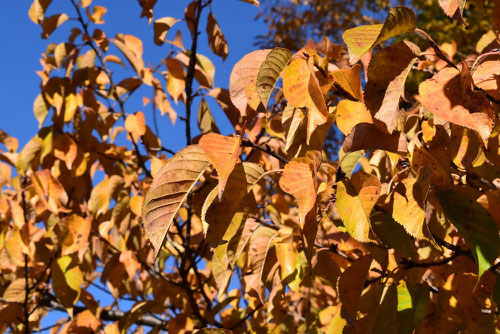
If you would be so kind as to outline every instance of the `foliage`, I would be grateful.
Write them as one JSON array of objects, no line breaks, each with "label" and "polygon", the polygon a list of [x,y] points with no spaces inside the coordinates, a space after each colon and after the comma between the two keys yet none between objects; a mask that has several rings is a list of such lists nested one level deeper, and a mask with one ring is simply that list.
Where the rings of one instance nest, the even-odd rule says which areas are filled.
[{"label": "foliage", "polygon": [[[143,17],[153,24],[155,44],[171,50],[156,67],[144,60],[142,40],[122,33],[110,38],[99,28],[108,10],[90,0],[72,1],[74,12],[45,16],[50,0],[34,0],[28,15],[42,28],[44,39],[61,25],[74,24],[67,41],[49,45],[42,58],[40,93],[34,102],[34,112],[41,130],[20,150],[17,139],[0,130],[0,185],[1,329],[27,333],[39,329],[41,320],[56,309],[68,314],[53,326],[51,332],[91,332],[120,333],[132,330],[213,333],[277,332],[326,333],[494,332],[499,329],[500,166],[499,119],[500,107],[498,33],[490,33],[477,40],[456,41],[475,46],[476,52],[462,59],[447,45],[438,45],[419,25],[412,10],[400,5],[389,10],[383,24],[356,27],[343,33],[346,46],[333,44],[326,38],[317,43],[310,41],[295,53],[282,47],[250,52],[234,66],[227,89],[214,87],[214,67],[209,58],[197,52],[201,18],[206,15],[208,42],[213,53],[225,60],[230,50],[208,0],[196,0],[187,5],[184,18],[154,18],[155,1],[139,1]],[[167,149],[149,123],[156,110],[184,127],[187,146],[178,152]],[[207,101],[216,100],[234,128],[231,135],[222,135]],[[327,154],[326,133],[339,130],[345,135],[335,159]],[[128,108],[130,98],[145,91],[144,104],[153,104],[153,115]],[[461,22],[461,1],[440,1],[441,8]],[[171,40],[169,30],[185,23],[191,34],[189,48],[179,32]],[[415,72],[427,77],[414,77],[419,92],[408,95],[404,82]],[[430,45],[425,52],[405,38],[419,33]],[[193,100],[200,99],[197,122],[201,135],[193,137]],[[96,291],[109,294],[115,301],[112,305],[100,305]],[[119,78],[111,63],[125,67],[126,77]],[[132,307],[122,311],[123,301],[131,301]],[[186,109],[178,115],[180,101]],[[244,0],[258,6],[258,0]]]}]

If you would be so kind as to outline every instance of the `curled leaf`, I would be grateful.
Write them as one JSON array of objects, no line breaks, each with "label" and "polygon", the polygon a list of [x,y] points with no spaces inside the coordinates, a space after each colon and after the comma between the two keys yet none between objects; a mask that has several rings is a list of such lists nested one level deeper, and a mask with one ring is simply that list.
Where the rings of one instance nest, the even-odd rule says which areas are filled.
[{"label": "curled leaf", "polygon": [[282,72],[285,67],[293,54],[288,49],[282,48],[274,48],[267,56],[265,60],[261,66],[257,78],[257,92],[263,104],[266,108],[272,91]]}]

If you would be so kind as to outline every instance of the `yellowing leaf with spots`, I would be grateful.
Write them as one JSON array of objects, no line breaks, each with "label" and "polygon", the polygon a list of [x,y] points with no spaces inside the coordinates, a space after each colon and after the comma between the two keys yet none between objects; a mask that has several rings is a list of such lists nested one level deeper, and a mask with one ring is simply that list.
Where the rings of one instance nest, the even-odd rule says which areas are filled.
[{"label": "yellowing leaf with spots", "polygon": [[343,100],[338,103],[335,116],[335,121],[340,131],[345,135],[349,135],[355,126],[360,123],[373,123],[372,117],[370,113],[362,102],[355,101],[349,100]]}]

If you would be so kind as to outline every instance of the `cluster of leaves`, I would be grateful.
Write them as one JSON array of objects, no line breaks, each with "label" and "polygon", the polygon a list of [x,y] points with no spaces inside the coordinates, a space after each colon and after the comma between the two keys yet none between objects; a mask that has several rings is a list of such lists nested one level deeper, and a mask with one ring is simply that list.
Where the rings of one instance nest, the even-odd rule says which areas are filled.
[{"label": "cluster of leaves", "polygon": [[[171,50],[158,66],[145,65],[142,41],[131,35],[118,34],[112,39],[96,26],[103,23],[106,9],[87,0],[71,0],[76,18],[68,22],[68,14],[45,15],[51,0],[34,0],[29,15],[43,30],[43,39],[65,22],[76,24],[66,42],[49,45],[41,60],[41,91],[34,103],[34,112],[41,130],[19,152],[17,140],[0,130],[0,141],[7,149],[0,151],[0,303],[0,329],[27,333],[40,327],[40,320],[55,309],[69,314],[50,328],[52,332],[93,332],[118,333],[150,327],[153,332],[233,332],[457,332],[492,332],[499,328],[499,251],[500,199],[499,86],[500,61],[498,33],[488,33],[477,42],[475,54],[459,59],[453,44],[439,45],[418,26],[414,11],[401,5],[390,9],[383,24],[360,26],[343,32],[345,46],[333,44],[327,39],[309,43],[295,53],[283,48],[257,50],[243,57],[232,70],[228,90],[214,87],[214,65],[197,51],[201,17],[206,14],[208,42],[214,54],[225,60],[230,49],[211,8],[211,0],[195,0],[186,7],[184,21],[191,34],[188,50],[179,31],[173,40],[166,40],[168,31],[182,20],[170,17],[154,19],[155,1],[138,0],[142,13],[154,27],[154,42]],[[158,134],[145,123],[151,118],[141,111],[127,112],[128,103],[142,87],[151,87],[152,97],[142,99],[171,120],[184,122],[187,146],[177,153],[163,146]],[[234,135],[222,136],[206,100],[214,98],[234,128]],[[345,136],[335,162],[324,151],[325,138],[333,127]],[[387,46],[387,40],[416,33],[428,40],[430,48],[423,51],[406,39]],[[413,71],[428,76],[418,83],[418,94],[405,96],[405,81]],[[197,121],[201,136],[192,137],[191,110],[196,98],[200,99]],[[457,19],[463,1],[439,1]],[[108,293],[116,303],[102,306],[95,293]],[[130,310],[119,310],[124,300],[134,303]],[[186,111],[178,117],[177,103],[182,103]],[[112,72],[113,65],[128,68]],[[258,0],[243,0],[258,6]]]}]

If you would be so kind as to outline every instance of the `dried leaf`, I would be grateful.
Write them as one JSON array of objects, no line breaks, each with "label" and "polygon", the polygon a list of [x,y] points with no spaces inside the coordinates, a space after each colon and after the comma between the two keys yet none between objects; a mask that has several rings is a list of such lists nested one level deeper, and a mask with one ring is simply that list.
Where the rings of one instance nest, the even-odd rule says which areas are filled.
[{"label": "dried leaf", "polygon": [[362,66],[358,64],[353,65],[355,66],[345,69],[341,69],[331,72],[335,80],[335,85],[338,86],[346,92],[352,97],[359,101],[363,101],[363,93],[361,85],[361,72]]},{"label": "dried leaf", "polygon": [[364,96],[365,104],[367,108],[375,118],[383,122],[386,126],[389,133],[392,133],[398,127],[399,111],[399,102],[401,97],[404,93],[404,87],[406,79],[417,56],[420,52],[417,46],[410,42],[404,41],[397,44],[392,45],[383,49],[372,57],[368,67],[368,83],[366,84]]},{"label": "dried leaf", "polygon": [[92,22],[96,24],[103,24],[105,23],[103,19],[102,18],[107,11],[107,8],[106,8],[102,6],[94,6],[93,13],[90,12],[90,7],[87,7],[87,15]]},{"label": "dried leaf", "polygon": [[[402,154],[408,152],[406,137],[404,133],[396,132],[392,134],[389,134],[381,130],[373,124],[365,123],[359,123],[354,127],[349,135],[345,139],[343,145],[343,151],[346,153],[361,150],[374,150],[379,149],[395,153]],[[373,138],[377,138],[377,140],[373,140]]]},{"label": "dried leaf", "polygon": [[166,163],[158,173],[152,183],[149,190],[146,195],[142,212],[142,219],[147,238],[149,239],[154,248],[154,257],[157,258],[162,245],[172,221],[179,210],[182,204],[194,187],[209,165],[209,161],[202,148],[196,145],[191,145],[180,151]]},{"label": "dried leaf", "polygon": [[228,49],[228,45],[226,39],[221,30],[219,25],[212,12],[210,12],[208,16],[206,30],[208,38],[209,46],[213,53],[220,57],[224,60],[227,58],[229,50]]},{"label": "dried leaf", "polygon": [[47,39],[55,30],[57,28],[62,24],[68,20],[69,18],[66,14],[62,13],[63,14],[56,14],[47,18],[46,16],[40,24],[43,30],[41,36],[43,39]]}]

